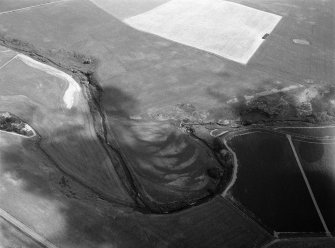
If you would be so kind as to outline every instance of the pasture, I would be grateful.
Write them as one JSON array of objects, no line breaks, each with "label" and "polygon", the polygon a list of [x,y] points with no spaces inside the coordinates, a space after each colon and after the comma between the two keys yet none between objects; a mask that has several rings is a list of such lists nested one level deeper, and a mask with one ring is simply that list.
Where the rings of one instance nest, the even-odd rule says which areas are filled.
[{"label": "pasture", "polygon": [[246,64],[264,41],[262,37],[273,30],[279,22],[281,17],[276,15],[227,1],[216,0],[209,1],[173,0],[145,13],[125,19],[125,23],[139,30],[160,36],[164,38],[206,51],[243,64]]},{"label": "pasture", "polygon": [[[8,111],[20,117],[28,123],[42,138],[40,146],[63,170],[77,178],[80,182],[84,182],[89,184],[99,192],[107,197],[118,197],[122,201],[131,202],[130,198],[119,179],[107,154],[97,137],[93,126],[93,122],[87,102],[78,84],[68,75],[58,70],[33,60],[22,55],[18,55],[9,64],[2,68],[0,72],[1,98],[1,111]],[[22,104],[26,104],[24,108],[20,107]],[[20,70],[20,74],[16,73]],[[95,166],[98,162],[99,166]]]}]

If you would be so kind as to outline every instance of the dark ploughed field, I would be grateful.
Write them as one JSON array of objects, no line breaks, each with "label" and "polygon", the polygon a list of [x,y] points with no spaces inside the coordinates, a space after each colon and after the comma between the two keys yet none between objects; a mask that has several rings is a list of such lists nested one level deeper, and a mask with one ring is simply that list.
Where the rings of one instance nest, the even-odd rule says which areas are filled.
[{"label": "dark ploughed field", "polygon": [[257,216],[264,225],[278,232],[302,232],[306,233],[313,232],[324,232],[323,228],[316,212],[309,194],[296,162],[288,141],[285,136],[266,132],[252,132],[252,133],[236,136],[227,143],[236,153],[238,160],[238,167],[237,180],[231,191],[232,197]]},{"label": "dark ploughed field", "polygon": [[335,233],[335,198],[334,200],[335,192],[335,143],[331,143],[325,144],[321,143],[314,143],[303,141],[295,140],[294,143],[296,149],[299,154],[300,160],[307,177],[319,206],[322,214],[324,218],[330,232]]}]

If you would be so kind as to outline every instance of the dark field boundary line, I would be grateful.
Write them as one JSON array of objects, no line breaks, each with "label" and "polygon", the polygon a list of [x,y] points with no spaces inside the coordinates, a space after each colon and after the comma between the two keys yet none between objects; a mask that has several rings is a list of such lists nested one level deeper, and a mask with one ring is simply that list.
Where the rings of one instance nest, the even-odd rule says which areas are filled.
[{"label": "dark field boundary line", "polygon": [[[276,237],[276,232],[274,231],[270,228],[264,225],[261,221],[257,220],[257,219],[253,213],[247,209],[247,211],[243,205],[236,202],[230,198],[221,196],[222,199],[224,203],[234,210],[239,213],[240,217],[241,215],[245,220],[250,222],[257,226],[259,228],[266,232],[270,235],[274,237]],[[272,240],[273,241],[276,239]]]},{"label": "dark field boundary line", "polygon": [[54,1],[42,4],[35,5],[22,8],[11,10],[6,11],[2,12],[0,12],[0,15],[13,13],[16,12],[28,10],[39,7],[42,7],[47,5],[59,3],[67,1],[71,1],[69,0],[62,0],[58,1]]},{"label": "dark field boundary line", "polygon": [[[299,237],[295,238],[282,238],[273,240],[261,247],[262,248],[270,248],[276,245],[276,243],[295,242],[304,242],[305,245],[306,243],[306,247],[315,247],[315,248],[319,247],[328,248],[325,246],[316,246],[318,245],[316,242],[315,246],[307,246],[307,244],[312,244],[314,242],[327,241],[334,242],[335,240],[333,237]],[[286,247],[284,246],[280,246],[281,248]],[[302,245],[298,247],[304,247]],[[292,247],[294,246],[289,246]]]}]

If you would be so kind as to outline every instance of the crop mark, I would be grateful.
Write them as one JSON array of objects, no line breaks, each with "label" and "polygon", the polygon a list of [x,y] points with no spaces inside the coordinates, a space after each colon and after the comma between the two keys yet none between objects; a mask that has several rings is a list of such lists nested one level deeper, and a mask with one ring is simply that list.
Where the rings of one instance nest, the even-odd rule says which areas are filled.
[{"label": "crop mark", "polygon": [[294,154],[295,158],[300,170],[304,180],[309,192],[312,199],[314,205],[318,214],[322,224],[324,228],[327,235],[327,236],[332,237],[332,236],[326,224],[323,216],[316,200],[313,192],[307,177],[302,166],[296,151],[294,145],[292,141],[291,135],[289,135],[287,134],[286,136],[290,144],[292,150]]},{"label": "crop mark", "polygon": [[2,218],[14,226],[21,231],[26,235],[30,237],[47,248],[59,248],[53,244],[30,228],[21,222],[4,210],[0,208],[0,217]]},{"label": "crop mark", "polygon": [[5,14],[9,14],[15,12],[23,11],[32,9],[33,8],[40,7],[52,4],[60,3],[62,2],[69,1],[71,0],[58,0],[60,1],[55,1],[42,4],[31,6],[26,7],[12,10],[1,12],[0,11],[0,15]]}]

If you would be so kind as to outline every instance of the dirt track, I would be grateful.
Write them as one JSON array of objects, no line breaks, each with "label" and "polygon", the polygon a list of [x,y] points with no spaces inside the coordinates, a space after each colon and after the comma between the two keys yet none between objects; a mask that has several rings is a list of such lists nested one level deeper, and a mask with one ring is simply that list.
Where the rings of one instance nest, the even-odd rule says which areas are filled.
[{"label": "dirt track", "polygon": [[0,217],[1,217],[10,223],[25,234],[33,239],[39,243],[43,245],[47,248],[58,248],[58,247],[51,243],[46,239],[42,236],[38,234],[34,231],[11,215],[7,212],[0,208]]},{"label": "dirt track", "polygon": [[30,9],[44,6],[52,4],[54,4],[62,2],[68,1],[70,0],[58,0],[60,1],[55,1],[42,4],[26,7],[12,10],[1,12],[0,11],[0,15],[7,14],[20,11],[30,10]]}]

